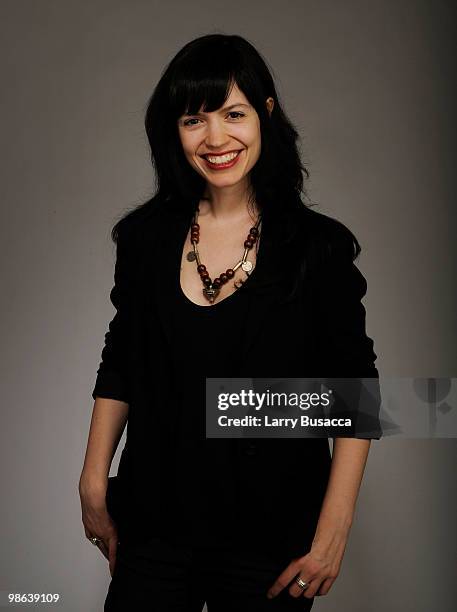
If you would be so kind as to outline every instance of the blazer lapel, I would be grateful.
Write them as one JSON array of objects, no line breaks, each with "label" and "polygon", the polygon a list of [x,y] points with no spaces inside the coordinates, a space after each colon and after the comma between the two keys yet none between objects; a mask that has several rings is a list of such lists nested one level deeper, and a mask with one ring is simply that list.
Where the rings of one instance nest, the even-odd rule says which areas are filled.
[{"label": "blazer lapel", "polygon": [[154,241],[149,244],[147,257],[150,268],[149,273],[152,280],[152,298],[155,302],[161,326],[169,342],[171,343],[173,322],[171,315],[170,300],[176,290],[176,283],[179,283],[182,249],[191,221],[193,213],[192,202],[187,210],[179,210],[173,203],[166,203],[162,212],[159,217],[159,221],[155,229],[156,237]]},{"label": "blazer lapel", "polygon": [[248,353],[259,335],[266,332],[267,318],[273,309],[277,307],[279,295],[275,281],[277,279],[276,275],[281,273],[279,267],[279,263],[275,256],[275,243],[273,237],[274,234],[272,221],[267,214],[262,220],[261,235],[254,274],[269,285],[268,289],[258,292],[247,291],[246,299],[249,299],[248,313],[244,328],[242,351],[243,360],[248,360]]}]

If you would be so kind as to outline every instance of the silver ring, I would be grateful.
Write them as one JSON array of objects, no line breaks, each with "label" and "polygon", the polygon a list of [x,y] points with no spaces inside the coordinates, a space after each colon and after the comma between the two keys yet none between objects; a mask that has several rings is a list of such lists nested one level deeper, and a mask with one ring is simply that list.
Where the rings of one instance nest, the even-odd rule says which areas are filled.
[{"label": "silver ring", "polygon": [[96,545],[100,542],[102,541],[97,537],[93,537],[88,539],[90,540],[92,544]]},{"label": "silver ring", "polygon": [[295,580],[295,581],[299,586],[302,590],[306,590],[307,587],[308,589],[309,583],[306,582],[300,579],[302,578],[298,577]]}]

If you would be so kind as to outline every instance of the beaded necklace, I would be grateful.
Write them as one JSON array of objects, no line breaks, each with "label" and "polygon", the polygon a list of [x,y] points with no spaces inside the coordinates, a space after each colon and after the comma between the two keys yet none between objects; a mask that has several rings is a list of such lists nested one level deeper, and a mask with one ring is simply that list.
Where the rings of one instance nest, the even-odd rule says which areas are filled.
[{"label": "beaded necklace", "polygon": [[[197,245],[200,238],[200,226],[198,222],[199,207],[197,206],[191,225],[191,242],[194,250],[187,252],[187,261],[196,261],[197,265],[197,269],[203,284],[203,294],[210,303],[213,303],[220,291],[220,287],[228,282],[234,276],[236,271],[240,266],[246,273],[249,276],[253,268],[252,262],[247,259],[248,252],[252,249],[259,237],[259,227],[261,220],[261,212],[255,225],[251,227],[248,235],[244,243],[244,252],[242,257],[233,268],[229,268],[213,280],[210,277],[205,265],[201,263]],[[240,279],[233,284],[234,288],[239,289],[242,285],[244,281]]]}]

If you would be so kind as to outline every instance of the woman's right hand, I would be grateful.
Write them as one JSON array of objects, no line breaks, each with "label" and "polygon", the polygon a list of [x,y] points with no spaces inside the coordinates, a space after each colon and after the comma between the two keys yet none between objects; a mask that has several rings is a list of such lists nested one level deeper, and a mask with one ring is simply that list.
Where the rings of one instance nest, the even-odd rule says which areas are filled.
[{"label": "woman's right hand", "polygon": [[108,481],[107,478],[102,481],[97,481],[87,476],[83,473],[80,478],[79,489],[82,513],[82,519],[86,536],[88,539],[96,537],[101,540],[97,545],[101,552],[109,560],[109,568],[111,576],[113,575],[116,559],[118,540],[118,534],[116,525],[107,511],[106,500],[106,494]]}]

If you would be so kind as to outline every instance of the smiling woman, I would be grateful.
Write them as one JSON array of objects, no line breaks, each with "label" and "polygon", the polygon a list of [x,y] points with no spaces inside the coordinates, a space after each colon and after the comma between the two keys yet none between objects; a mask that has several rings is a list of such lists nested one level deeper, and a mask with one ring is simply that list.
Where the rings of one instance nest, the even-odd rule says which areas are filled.
[{"label": "smiling woman", "polygon": [[[205,438],[205,386],[207,377],[254,377],[377,376],[373,343],[365,334],[365,311],[361,302],[367,283],[353,263],[361,248],[349,228],[305,205],[304,176],[309,177],[297,151],[298,134],[283,111],[267,64],[252,44],[237,35],[211,34],[191,41],[181,49],[166,68],[149,101],[145,121],[158,188],[152,199],[128,212],[111,231],[118,248],[111,299],[117,312],[109,325],[93,392],[94,411],[80,487],[85,533],[109,559],[112,576],[104,611],[135,609],[201,611],[206,600],[210,611],[310,610],[315,594],[326,594],[336,576],[343,553],[369,440],[349,440],[344,452],[331,459],[328,438],[236,438]],[[127,420],[127,433],[109,514],[105,502],[110,463]],[[330,480],[331,470],[339,476]]]}]

